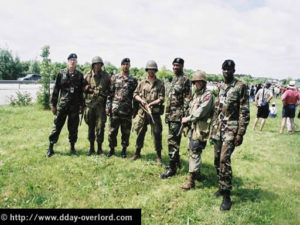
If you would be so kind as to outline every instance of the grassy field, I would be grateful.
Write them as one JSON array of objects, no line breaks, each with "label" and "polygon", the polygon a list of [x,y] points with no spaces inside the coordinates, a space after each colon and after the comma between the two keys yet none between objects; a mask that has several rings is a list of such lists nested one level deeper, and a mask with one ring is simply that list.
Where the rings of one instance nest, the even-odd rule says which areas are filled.
[{"label": "grassy field", "polygon": [[[155,161],[155,155],[151,135],[147,133],[145,145],[142,151],[142,159],[133,162],[128,158],[123,160],[120,156],[121,147],[117,147],[117,155],[111,158],[95,156],[90,157],[86,156],[89,146],[87,138],[87,126],[83,123],[79,130],[79,137],[76,147],[80,156],[69,156],[69,146],[66,125],[62,131],[58,144],[54,146],[56,154],[48,159],[44,156],[48,145],[48,138],[53,125],[53,117],[50,111],[43,111],[34,106],[20,108],[7,106],[0,106],[0,208],[142,208],[142,224],[290,224],[300,224],[300,163],[300,133],[279,135],[281,117],[268,119],[263,132],[251,130],[257,109],[251,104],[251,120],[243,145],[237,148],[232,156],[233,177],[232,210],[228,212],[220,212],[219,207],[222,199],[210,197],[218,189],[213,161],[213,146],[208,145],[202,155],[203,164],[201,169],[203,181],[196,183],[196,189],[191,191],[183,191],[179,187],[186,182],[188,167],[188,156],[184,137],[181,145],[181,155],[183,166],[176,176],[166,180],[161,180],[158,175],[166,169],[162,166],[158,166]],[[168,161],[167,146],[167,127],[164,125],[163,138],[163,159],[165,165]],[[134,154],[136,134],[132,133],[128,153],[129,157]],[[107,132],[105,133],[104,152],[108,152]],[[282,107],[278,107],[280,116]],[[281,104],[276,100],[277,106]]]}]

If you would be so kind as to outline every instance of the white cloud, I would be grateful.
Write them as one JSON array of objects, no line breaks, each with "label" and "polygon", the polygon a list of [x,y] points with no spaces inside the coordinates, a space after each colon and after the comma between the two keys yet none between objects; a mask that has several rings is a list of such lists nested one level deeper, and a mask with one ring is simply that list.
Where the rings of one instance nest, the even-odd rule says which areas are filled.
[{"label": "white cloud", "polygon": [[143,0],[127,1],[69,1],[19,1],[0,1],[0,26],[1,34],[0,47],[7,46],[23,60],[39,57],[41,47],[47,44],[51,46],[51,55],[52,61],[64,61],[70,52],[76,52],[81,63],[91,60],[93,56],[98,55],[118,66],[123,57],[130,57],[132,61],[132,66],[143,67],[148,59],[155,59],[159,66],[165,65],[170,68],[173,58],[179,56],[186,60],[185,68],[202,69],[209,73],[220,73],[220,66],[225,59],[230,58],[235,59],[237,66],[237,73],[251,74],[255,76],[267,76],[279,78],[291,77],[300,78],[297,66],[300,56],[300,49],[299,36],[300,28],[298,11],[300,4],[295,0],[288,0],[284,2],[277,0],[254,1],[246,0],[232,0],[228,1],[214,0],[160,1],[156,0],[150,1]]}]

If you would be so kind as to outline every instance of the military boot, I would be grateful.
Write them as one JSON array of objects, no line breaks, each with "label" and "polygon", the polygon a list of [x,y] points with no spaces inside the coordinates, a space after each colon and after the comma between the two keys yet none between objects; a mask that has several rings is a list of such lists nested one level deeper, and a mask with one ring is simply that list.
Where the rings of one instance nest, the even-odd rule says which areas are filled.
[{"label": "military boot", "polygon": [[73,155],[77,155],[77,153],[75,149],[75,143],[70,143],[70,154]]},{"label": "military boot", "polygon": [[164,173],[160,175],[161,179],[165,179],[169,177],[174,176],[176,173],[176,161],[170,161],[170,163],[168,167],[166,168],[168,168],[167,171],[164,172]]},{"label": "military boot", "polygon": [[126,158],[127,156],[126,151],[126,147],[123,147],[122,149],[121,156],[122,158]]},{"label": "military boot", "polygon": [[107,157],[110,157],[115,154],[115,152],[114,148],[111,148],[109,154],[108,152]]},{"label": "military boot", "polygon": [[135,153],[131,158],[131,160],[136,160],[140,158],[141,158],[140,151],[141,153],[141,149],[139,148],[137,148]]},{"label": "military boot", "polygon": [[90,141],[90,149],[88,153],[86,154],[89,156],[90,156],[95,153],[94,146],[94,142],[92,141]]},{"label": "military boot", "polygon": [[223,196],[223,190],[222,189],[218,189],[218,191],[216,191],[213,195],[214,197],[218,197]]},{"label": "military boot", "polygon": [[103,155],[102,145],[99,141],[98,144],[97,154],[99,155]]},{"label": "military boot", "polygon": [[230,210],[232,204],[230,196],[230,191],[228,190],[224,191],[223,192],[223,200],[221,205],[220,208],[221,211]]},{"label": "military boot", "polygon": [[180,160],[180,156],[179,154],[176,160],[176,164],[177,168],[181,169],[182,167]]},{"label": "military boot", "polygon": [[197,173],[193,172],[191,173],[190,173],[188,181],[188,183],[180,187],[183,189],[186,190],[194,189],[195,187],[195,182],[196,174]]},{"label": "military boot", "polygon": [[46,154],[46,158],[47,156],[48,158],[52,156],[53,155],[54,155],[53,145],[54,144],[50,143],[48,150]]},{"label": "military boot", "polygon": [[156,161],[158,165],[162,165],[161,151],[162,150],[158,150],[157,153]]}]

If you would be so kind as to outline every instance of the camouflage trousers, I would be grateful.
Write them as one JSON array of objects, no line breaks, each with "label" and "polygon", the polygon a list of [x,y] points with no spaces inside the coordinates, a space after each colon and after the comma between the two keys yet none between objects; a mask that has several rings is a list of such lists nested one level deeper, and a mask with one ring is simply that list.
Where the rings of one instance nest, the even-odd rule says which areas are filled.
[{"label": "camouflage trousers", "polygon": [[117,140],[118,130],[120,126],[121,128],[121,134],[122,132],[121,141],[121,146],[127,148],[129,145],[129,141],[132,123],[132,120],[131,115],[127,116],[120,116],[115,114],[112,114],[111,118],[110,116],[110,123],[108,139],[109,141],[109,147],[111,148],[115,148],[117,145]]},{"label": "camouflage trousers", "polygon": [[204,142],[197,140],[193,140],[191,136],[188,140],[189,152],[189,171],[190,173],[197,172],[197,173],[200,172],[200,167],[202,163],[201,159],[201,155],[203,150],[206,146],[206,142]]},{"label": "camouflage trousers", "polygon": [[178,137],[177,135],[180,129],[181,125],[181,123],[179,122],[168,122],[169,129],[168,144],[168,151],[170,162],[177,162],[179,163],[180,158],[179,153],[181,138],[181,133]]},{"label": "camouflage trousers", "polygon": [[90,142],[94,142],[95,140],[96,139],[98,143],[102,143],[104,139],[104,132],[106,119],[106,115],[103,107],[99,106],[97,107],[92,107],[94,108],[87,107],[85,110],[84,119],[88,126],[88,139]]},{"label": "camouflage trousers", "polygon": [[149,116],[144,113],[143,114],[143,115],[138,114],[138,117],[136,122],[134,128],[137,134],[136,147],[138,149],[142,149],[143,146],[148,124],[150,124],[151,128],[151,131],[154,143],[155,149],[157,151],[161,151],[162,149],[162,124],[161,120],[160,115],[153,115],[153,118],[155,123],[153,125]]},{"label": "camouflage trousers", "polygon": [[216,170],[218,180],[220,189],[225,190],[231,190],[232,188],[232,176],[231,159],[231,155],[233,152],[235,147],[234,142],[234,136],[231,132],[227,134],[226,132],[221,132],[221,140],[217,140],[213,139],[214,149],[215,154],[214,159],[214,163]]},{"label": "camouflage trousers", "polygon": [[58,107],[57,114],[54,119],[54,127],[49,137],[49,139],[50,143],[55,144],[58,140],[61,131],[64,125],[67,118],[68,116],[67,125],[69,133],[69,142],[72,143],[76,143],[77,139],[79,120],[79,115],[78,110],[72,111],[71,111],[67,108],[62,108]]}]

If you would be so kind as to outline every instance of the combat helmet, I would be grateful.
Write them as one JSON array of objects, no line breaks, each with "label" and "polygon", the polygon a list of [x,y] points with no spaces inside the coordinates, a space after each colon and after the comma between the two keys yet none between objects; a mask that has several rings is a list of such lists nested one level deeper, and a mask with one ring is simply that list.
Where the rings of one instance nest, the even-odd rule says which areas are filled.
[{"label": "combat helmet", "polygon": [[193,82],[197,81],[201,81],[201,80],[205,82],[207,82],[206,75],[207,74],[203,71],[199,71],[201,70],[197,71],[194,73],[193,73],[191,81]]},{"label": "combat helmet", "polygon": [[149,60],[146,65],[145,71],[146,70],[147,71],[149,69],[153,69],[157,71],[158,71],[157,63],[153,60]]},{"label": "combat helmet", "polygon": [[93,65],[93,64],[97,63],[101,63],[103,65],[104,64],[102,58],[98,56],[94,56],[96,57],[93,57],[92,62],[92,67]]}]

